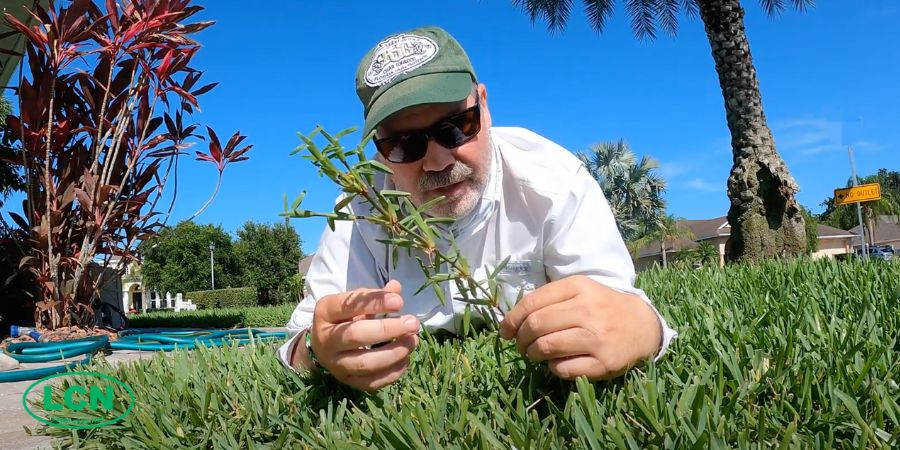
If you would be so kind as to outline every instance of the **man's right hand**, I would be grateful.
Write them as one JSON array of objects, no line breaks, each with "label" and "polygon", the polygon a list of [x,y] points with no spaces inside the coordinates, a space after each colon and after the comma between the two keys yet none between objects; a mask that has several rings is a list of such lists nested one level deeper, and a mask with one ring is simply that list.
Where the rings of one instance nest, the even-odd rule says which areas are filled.
[{"label": "man's right hand", "polygon": [[[313,320],[311,342],[317,361],[339,381],[354,388],[368,391],[380,389],[397,381],[407,369],[409,356],[418,343],[419,320],[414,316],[409,315],[393,318],[374,319],[375,315],[399,312],[403,305],[400,283],[392,279],[381,289],[358,289],[348,292],[324,296],[316,303]],[[370,346],[384,344],[374,348]]]}]

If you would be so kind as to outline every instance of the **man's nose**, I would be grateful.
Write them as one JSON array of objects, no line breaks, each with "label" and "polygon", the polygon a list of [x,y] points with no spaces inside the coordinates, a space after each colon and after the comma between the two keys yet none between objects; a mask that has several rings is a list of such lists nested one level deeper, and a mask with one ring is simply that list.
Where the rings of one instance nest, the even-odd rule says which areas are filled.
[{"label": "man's nose", "polygon": [[422,171],[439,172],[445,169],[455,163],[456,159],[453,151],[442,146],[430,138],[425,157],[423,158]]}]

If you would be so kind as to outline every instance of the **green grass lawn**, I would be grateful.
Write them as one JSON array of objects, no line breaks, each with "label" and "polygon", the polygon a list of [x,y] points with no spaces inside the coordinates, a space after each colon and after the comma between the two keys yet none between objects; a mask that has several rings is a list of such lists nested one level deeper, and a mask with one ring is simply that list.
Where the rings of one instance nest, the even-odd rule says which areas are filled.
[{"label": "green grass lawn", "polygon": [[485,332],[469,339],[423,339],[403,380],[373,395],[351,392],[324,376],[308,377],[285,373],[275,359],[273,343],[248,349],[199,350],[118,368],[97,365],[97,370],[119,377],[134,389],[138,404],[122,423],[89,431],[46,430],[62,447],[103,448],[486,448],[542,449],[547,448],[898,448],[900,405],[900,342],[900,264],[797,261],[720,269],[651,271],[638,280],[680,335],[664,359],[636,370],[614,382],[563,382],[552,377],[544,367],[525,364],[515,352],[496,353],[494,335]]}]

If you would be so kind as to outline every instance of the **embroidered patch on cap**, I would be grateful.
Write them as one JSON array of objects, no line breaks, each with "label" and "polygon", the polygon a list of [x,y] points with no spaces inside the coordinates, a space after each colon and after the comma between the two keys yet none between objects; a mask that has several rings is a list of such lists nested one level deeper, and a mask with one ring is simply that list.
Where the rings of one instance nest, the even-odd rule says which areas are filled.
[{"label": "embroidered patch on cap", "polygon": [[377,46],[371,62],[365,74],[365,81],[367,85],[374,87],[381,86],[388,83],[398,76],[420,67],[434,58],[439,50],[435,41],[427,37],[407,34],[399,34],[380,42]]}]

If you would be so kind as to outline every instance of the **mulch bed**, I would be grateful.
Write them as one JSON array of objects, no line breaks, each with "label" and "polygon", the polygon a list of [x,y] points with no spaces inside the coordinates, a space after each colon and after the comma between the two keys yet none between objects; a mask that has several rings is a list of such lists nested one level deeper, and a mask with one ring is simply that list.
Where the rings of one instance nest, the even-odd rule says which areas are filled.
[{"label": "mulch bed", "polygon": [[[68,327],[61,327],[54,330],[41,330],[40,332],[45,341],[61,341],[84,338],[91,336],[96,336],[107,335],[110,341],[116,341],[118,336],[117,331],[98,327],[90,329],[74,326]],[[27,335],[4,339],[0,346],[0,350],[5,349],[9,343],[28,342],[36,342],[33,338]]]}]

